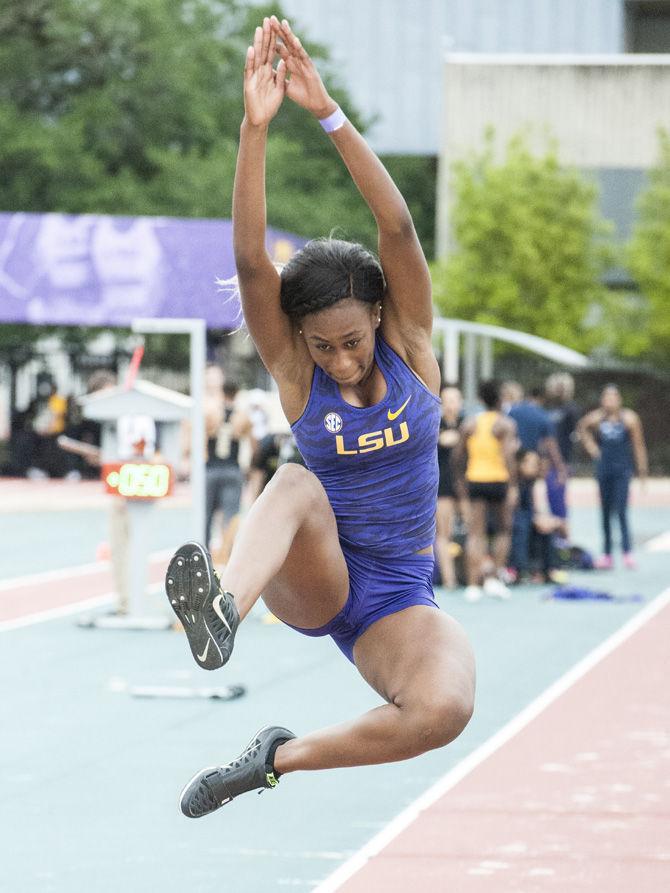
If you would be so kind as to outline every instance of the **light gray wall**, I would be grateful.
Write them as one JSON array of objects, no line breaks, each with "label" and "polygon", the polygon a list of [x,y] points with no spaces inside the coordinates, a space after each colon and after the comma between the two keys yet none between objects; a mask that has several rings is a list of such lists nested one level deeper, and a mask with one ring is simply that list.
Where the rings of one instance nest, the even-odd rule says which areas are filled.
[{"label": "light gray wall", "polygon": [[329,47],[341,81],[366,119],[378,119],[367,135],[375,149],[383,153],[437,154],[441,108],[441,82],[443,62],[443,39],[448,27],[448,3],[440,0],[296,0],[284,0],[283,5],[296,30]]},{"label": "light gray wall", "polygon": [[329,47],[339,67],[341,79],[358,107],[368,119],[379,118],[368,134],[376,151],[394,153],[439,154],[442,107],[443,59],[445,51],[462,51],[502,53],[536,52],[613,53],[623,50],[624,40],[623,0],[282,0],[282,5],[296,30]]},{"label": "light gray wall", "polygon": [[650,167],[658,152],[657,127],[668,124],[670,109],[670,56],[562,57],[455,55],[448,58],[445,68],[445,128],[443,154],[455,157],[478,145],[487,126],[493,125],[502,144],[521,130],[530,127],[540,143],[545,128],[555,137],[567,161],[582,167]]},{"label": "light gray wall", "polygon": [[[453,161],[481,148],[486,129],[492,125],[501,151],[512,136],[524,130],[528,135],[529,143],[535,149],[545,149],[547,135],[557,138],[560,160],[584,169],[611,171],[619,170],[627,177],[631,170],[647,170],[658,158],[658,126],[667,126],[670,91],[670,56],[559,57],[463,56],[453,55],[445,66],[445,96],[444,139],[440,162],[438,193],[437,252],[439,257],[447,253],[449,238],[450,168]],[[605,199],[605,205],[615,203],[618,186],[610,184],[613,194]],[[620,229],[625,231],[627,211],[619,211]]]},{"label": "light gray wall", "polygon": [[624,30],[623,0],[444,0],[448,11],[448,27],[449,49],[455,51],[497,53],[610,53],[623,50]]}]

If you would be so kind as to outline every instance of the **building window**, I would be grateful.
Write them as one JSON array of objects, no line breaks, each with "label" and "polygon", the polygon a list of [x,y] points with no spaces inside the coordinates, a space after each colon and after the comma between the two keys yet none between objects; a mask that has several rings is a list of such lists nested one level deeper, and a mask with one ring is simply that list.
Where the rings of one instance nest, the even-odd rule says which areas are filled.
[{"label": "building window", "polygon": [[625,5],[626,17],[626,51],[633,53],[670,53],[670,0],[627,0]]}]

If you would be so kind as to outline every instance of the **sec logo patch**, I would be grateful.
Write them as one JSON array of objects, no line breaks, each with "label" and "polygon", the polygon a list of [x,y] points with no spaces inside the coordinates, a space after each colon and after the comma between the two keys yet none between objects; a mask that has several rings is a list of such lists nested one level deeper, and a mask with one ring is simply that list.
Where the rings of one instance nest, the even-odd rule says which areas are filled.
[{"label": "sec logo patch", "polygon": [[334,412],[329,412],[324,418],[324,426],[329,433],[336,434],[341,431],[343,424],[341,416]]}]

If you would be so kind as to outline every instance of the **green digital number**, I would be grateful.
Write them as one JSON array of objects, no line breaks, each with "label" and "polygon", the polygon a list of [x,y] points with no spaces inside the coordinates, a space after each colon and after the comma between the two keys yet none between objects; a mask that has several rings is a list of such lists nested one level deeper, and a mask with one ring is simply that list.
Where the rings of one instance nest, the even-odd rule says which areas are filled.
[{"label": "green digital number", "polygon": [[119,471],[118,493],[126,498],[162,498],[168,494],[170,481],[170,466],[159,464],[147,464],[125,463]]}]

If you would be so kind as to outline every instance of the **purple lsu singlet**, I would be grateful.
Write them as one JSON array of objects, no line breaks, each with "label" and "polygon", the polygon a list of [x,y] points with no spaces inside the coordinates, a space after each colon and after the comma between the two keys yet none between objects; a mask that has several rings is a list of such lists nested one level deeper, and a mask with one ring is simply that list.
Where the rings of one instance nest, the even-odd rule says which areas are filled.
[{"label": "purple lsu singlet", "polygon": [[381,336],[377,334],[374,359],[386,382],[388,392],[380,402],[370,407],[355,407],[344,401],[337,384],[319,366],[315,367],[309,399],[302,416],[291,426],[298,447],[309,470],[316,475],[325,489],[336,519],[340,541],[351,548],[364,550],[371,555],[384,558],[410,555],[433,544],[438,481],[437,444],[441,412],[439,398],[430,392]]}]

